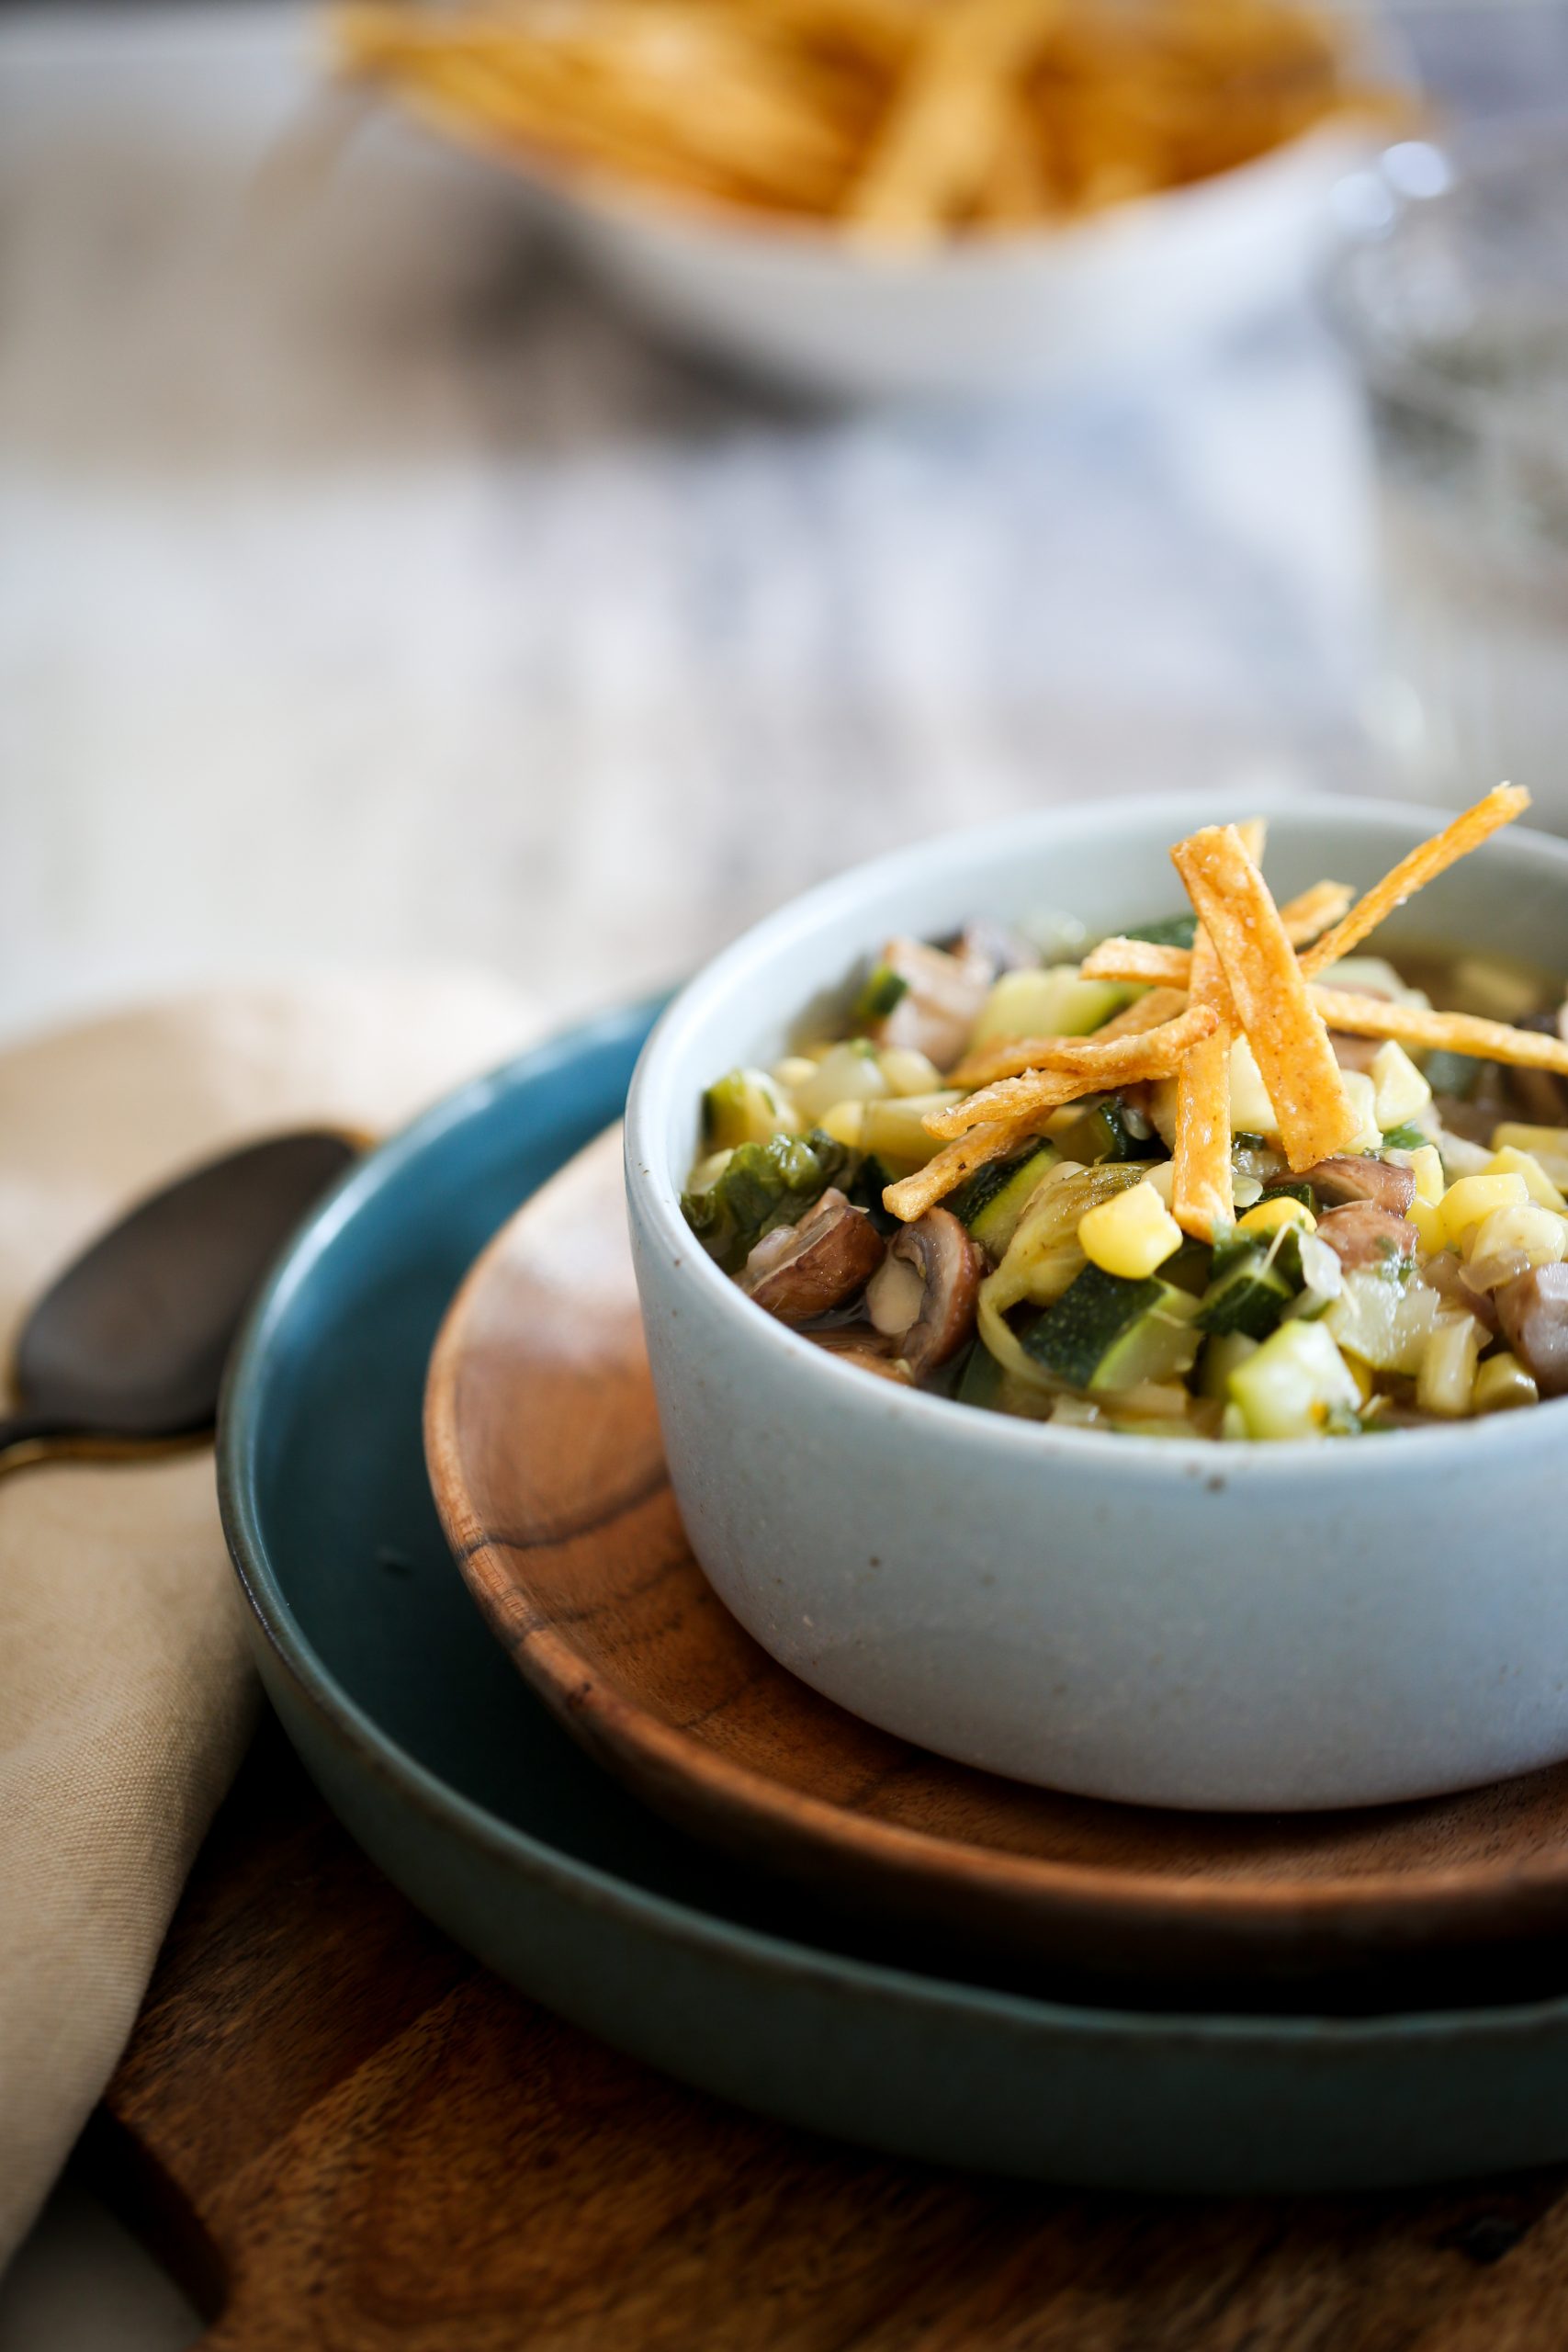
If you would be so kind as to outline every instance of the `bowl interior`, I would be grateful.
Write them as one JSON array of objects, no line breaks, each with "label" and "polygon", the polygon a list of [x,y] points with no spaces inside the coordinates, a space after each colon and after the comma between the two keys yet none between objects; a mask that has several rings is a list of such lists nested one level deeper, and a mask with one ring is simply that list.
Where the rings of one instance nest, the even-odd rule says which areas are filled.
[{"label": "bowl interior", "polygon": [[[637,1074],[628,1112],[629,1159],[665,1240],[682,1240],[679,1196],[696,1148],[701,1091],[736,1063],[768,1064],[784,1051],[810,1006],[833,1003],[892,932],[938,938],[985,914],[1033,930],[1071,918],[1088,938],[1184,910],[1186,899],[1169,861],[1169,845],[1196,826],[1259,813],[1269,820],[1266,875],[1281,899],[1326,876],[1363,888],[1448,820],[1443,812],[1393,804],[1233,794],[1138,799],[1099,809],[1054,811],[913,846],[840,877],[759,925],[717,958],[677,999],[657,1029]],[[1373,935],[1365,952],[1397,951],[1400,941],[1513,955],[1559,971],[1568,965],[1568,846],[1515,826],[1441,876]],[[726,1279],[694,1252],[696,1279]]]}]

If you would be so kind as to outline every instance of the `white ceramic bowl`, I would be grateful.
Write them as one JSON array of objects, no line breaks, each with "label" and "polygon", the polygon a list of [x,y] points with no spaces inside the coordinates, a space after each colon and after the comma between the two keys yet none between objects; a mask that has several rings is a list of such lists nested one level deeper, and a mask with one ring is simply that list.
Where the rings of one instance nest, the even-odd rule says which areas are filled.
[{"label": "white ceramic bowl", "polygon": [[1100,373],[1165,345],[1199,341],[1287,298],[1305,281],[1326,233],[1329,190],[1374,144],[1366,134],[1331,123],[1232,171],[1110,210],[1081,225],[946,244],[931,251],[878,256],[839,235],[694,207],[505,158],[568,243],[642,315],[682,341],[764,376],[836,397],[949,396],[1042,390]]},{"label": "white ceramic bowl", "polygon": [[[1217,797],[1169,797],[1048,814],[904,850],[815,891],[743,936],[684,990],[656,1028],[633,1080],[626,1125],[628,1199],[647,1338],[674,1490],[698,1558],[725,1603],[779,1661],[847,1709],[931,1748],[1020,1779],[1101,1797],[1193,1808],[1306,1809],[1417,1797],[1500,1778],[1568,1756],[1568,1405],[1369,1441],[1245,1446],[1111,1436],[1010,1419],[882,1383],[828,1356],[753,1306],[708,1260],[682,1220],[678,1196],[696,1143],[700,1090],[730,1065],[775,1058],[801,1010],[896,930],[939,936],[977,913],[1017,919],[1068,909],[1100,932],[1180,904],[1166,849],[1193,825],[1258,811]],[[1568,965],[1568,846],[1514,830],[1455,869],[1378,936],[1441,938]],[[1282,895],[1325,875],[1368,881],[1442,820],[1411,808],[1298,798],[1269,805],[1269,869]]]}]

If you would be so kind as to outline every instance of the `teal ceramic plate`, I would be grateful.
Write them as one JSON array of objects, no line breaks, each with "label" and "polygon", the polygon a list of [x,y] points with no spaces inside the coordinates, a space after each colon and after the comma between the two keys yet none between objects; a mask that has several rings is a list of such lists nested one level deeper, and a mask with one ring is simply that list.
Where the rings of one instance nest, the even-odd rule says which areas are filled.
[{"label": "teal ceramic plate", "polygon": [[936,2161],[1053,2180],[1151,2189],[1340,2188],[1460,2177],[1568,2158],[1568,1998],[1438,2013],[1336,2019],[1137,2013],[951,1981],[853,1945],[803,1899],[753,1885],[655,1821],[557,1729],[484,1629],[444,1545],[424,1477],[420,1417],[426,1361],[443,1311],[469,1262],[517,1204],[616,1114],[653,1008],[638,1007],[589,1025],[457,1094],[353,1171],[298,1238],[258,1306],[231,1375],[220,1446],[225,1522],[252,1609],[255,1652],[272,1700],[305,1762],[350,1831],[418,1905],[524,1991],[637,2055],[739,2102],[817,2130]]}]

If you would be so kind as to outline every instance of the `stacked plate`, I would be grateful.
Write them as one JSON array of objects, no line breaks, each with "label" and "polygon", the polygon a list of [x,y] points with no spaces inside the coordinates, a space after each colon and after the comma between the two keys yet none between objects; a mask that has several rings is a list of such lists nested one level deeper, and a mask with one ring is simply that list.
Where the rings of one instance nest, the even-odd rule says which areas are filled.
[{"label": "stacked plate", "polygon": [[653,1007],[637,1007],[580,1031],[456,1097],[356,1170],[301,1235],[260,1305],[230,1386],[220,1456],[226,1516],[270,1693],[311,1771],[351,1830],[414,1901],[521,1988],[627,2050],[750,2107],[892,2151],[1043,2178],[1162,2189],[1343,2188],[1474,2174],[1568,2156],[1568,1997],[1555,1940],[1568,1917],[1568,1771],[1461,1797],[1359,1815],[1272,1818],[1161,1815],[1058,1798],[947,1763],[851,1719],[776,1667],[721,1610],[690,1555],[665,1482],[623,1227],[614,1126]]}]

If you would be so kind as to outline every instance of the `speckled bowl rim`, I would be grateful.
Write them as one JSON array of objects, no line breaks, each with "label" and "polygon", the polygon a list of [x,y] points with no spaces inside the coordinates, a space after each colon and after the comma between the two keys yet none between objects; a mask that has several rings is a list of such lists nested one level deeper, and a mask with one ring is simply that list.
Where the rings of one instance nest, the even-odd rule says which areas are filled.
[{"label": "speckled bowl rim", "polygon": [[[1268,820],[1323,811],[1326,824],[1371,832],[1388,823],[1415,834],[1439,830],[1454,813],[1405,802],[1296,793],[1225,790],[1119,798],[1096,808],[1057,808],[921,841],[863,864],[807,892],[750,929],[699,971],[671,1001],[648,1040],[631,1080],[626,1120],[627,1191],[659,1244],[684,1264],[730,1325],[737,1347],[786,1358],[798,1377],[832,1383],[847,1420],[876,1412],[882,1385],[757,1308],[705,1252],[692,1250],[676,1183],[661,1164],[660,1137],[676,1097],[674,1066],[717,1002],[807,935],[907,877],[911,886],[943,853],[964,861],[1043,855],[1054,845],[1104,842],[1167,824],[1173,842],[1196,825],[1257,815]],[[1465,1423],[1397,1432],[1397,1442],[1368,1446],[1299,1439],[1252,1445],[1068,1429],[985,1411],[912,1389],[899,1394],[910,1440],[971,1456],[977,1476],[989,1457],[1104,1463],[1120,1486],[1133,1480],[1167,1488],[1200,1479],[1255,1486],[1295,1476],[1309,1454],[1316,1475],[1338,1484],[1408,1480],[1433,1454],[1459,1443],[1482,1450],[1489,1471],[1539,1466],[1541,1447],[1560,1442],[1568,1400]],[[1474,854],[1506,866],[1549,865],[1560,875],[1568,916],[1568,842],[1513,825]],[[778,1011],[786,1023],[800,1008],[785,1002]],[[868,915],[866,953],[875,945]]]},{"label": "speckled bowl rim", "polygon": [[474,1849],[518,1879],[672,1945],[767,1980],[802,1982],[919,2012],[966,2012],[1033,2031],[1169,2048],[1201,2045],[1291,2049],[1329,2042],[1346,2047],[1526,2041],[1568,2022],[1568,1993],[1518,2003],[1361,2016],[1147,2010],[1053,2001],[863,1960],[755,1929],[636,1885],[501,1819],[424,1767],[351,1696],[313,1648],[288,1603],[271,1551],[257,1493],[257,1460],[265,1423],[269,1359],[296,1301],[311,1286],[327,1248],[378,1193],[449,1132],[497,1104],[523,1081],[547,1079],[582,1051],[623,1035],[650,1009],[640,1004],[581,1024],[455,1091],[346,1173],[297,1233],[254,1305],[229,1370],[218,1437],[218,1484],[223,1527],[242,1590],[278,1675],[349,1766],[381,1783],[456,1847]]}]

